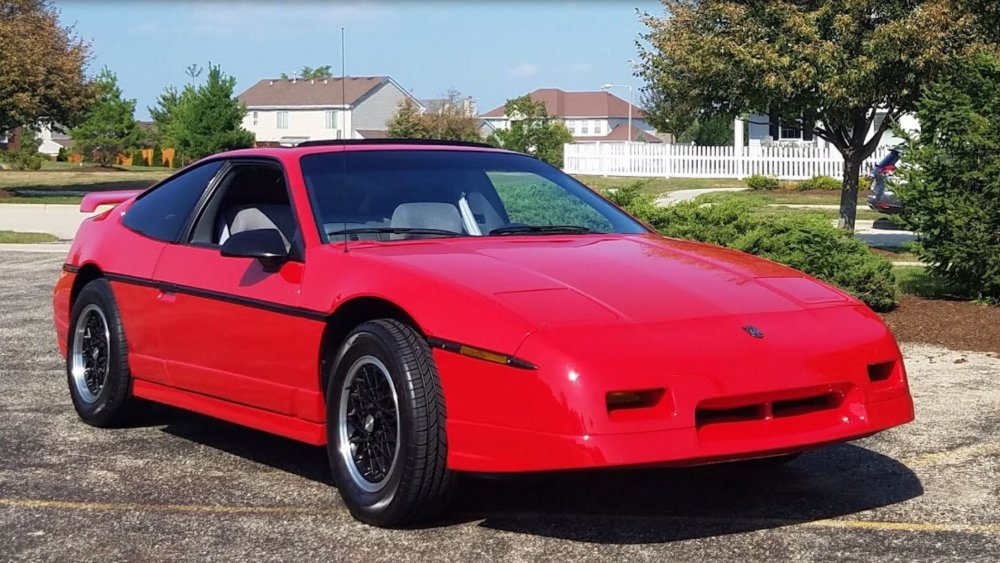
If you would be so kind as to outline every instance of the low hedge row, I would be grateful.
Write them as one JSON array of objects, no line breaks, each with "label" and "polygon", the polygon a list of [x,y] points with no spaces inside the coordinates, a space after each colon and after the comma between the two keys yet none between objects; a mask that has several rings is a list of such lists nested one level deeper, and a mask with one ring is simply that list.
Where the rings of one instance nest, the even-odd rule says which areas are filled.
[{"label": "low hedge row", "polygon": [[890,260],[870,253],[865,244],[846,232],[831,225],[824,217],[805,214],[767,216],[755,215],[752,211],[763,203],[734,198],[721,198],[709,206],[697,201],[680,203],[664,208],[656,207],[650,197],[642,193],[638,186],[628,186],[605,196],[666,236],[695,240],[732,248],[782,263],[837,286],[856,296],[877,312],[891,310],[897,302],[897,290]]}]

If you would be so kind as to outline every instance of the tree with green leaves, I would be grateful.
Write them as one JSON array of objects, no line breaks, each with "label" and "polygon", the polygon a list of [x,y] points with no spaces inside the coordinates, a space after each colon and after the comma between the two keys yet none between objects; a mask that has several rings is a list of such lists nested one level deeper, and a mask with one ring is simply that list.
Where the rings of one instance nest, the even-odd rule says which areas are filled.
[{"label": "tree with green leaves", "polygon": [[[331,64],[314,68],[307,66],[302,67],[297,78],[306,80],[313,79],[323,79],[332,77],[332,69]],[[286,80],[291,78],[285,73],[281,73],[280,78]]]},{"label": "tree with green leaves", "polygon": [[676,135],[678,143],[693,143],[698,146],[716,146],[731,145],[734,134],[734,119],[724,115],[712,115],[696,119],[686,128]]},{"label": "tree with green leaves", "polygon": [[124,99],[115,74],[105,67],[94,81],[98,97],[82,122],[69,131],[76,147],[85,158],[102,166],[110,166],[115,164],[119,154],[127,153],[137,146],[139,134],[134,116],[135,99]]},{"label": "tree with green leaves", "polygon": [[449,90],[436,106],[422,111],[409,97],[401,103],[396,113],[387,123],[389,137],[400,138],[446,140],[472,142],[481,141],[477,119],[466,112],[462,95],[457,90]]},{"label": "tree with green leaves", "polygon": [[[251,147],[254,142],[254,135],[242,127],[242,121],[247,111],[245,105],[234,96],[236,78],[225,74],[220,66],[209,63],[203,84],[188,84],[179,92],[174,88],[168,86],[161,95],[155,108],[149,108],[160,137],[159,144],[174,147],[181,161],[195,160],[222,151]],[[200,72],[191,79],[200,76]]]},{"label": "tree with green leaves", "polygon": [[1000,58],[982,54],[956,64],[936,83],[925,90],[917,106],[917,115],[922,127],[907,146],[902,174],[908,181],[894,188],[905,205],[904,223],[918,233],[916,250],[922,261],[930,265],[934,272],[971,297],[1000,300]]},{"label": "tree with green leaves", "polygon": [[[923,88],[934,81],[979,38],[974,17],[957,0],[856,0],[776,1],[662,0],[667,16],[662,18],[646,14],[641,18],[649,30],[643,37],[649,45],[640,45],[640,74],[647,82],[653,116],[676,120],[678,115],[743,115],[749,113],[770,114],[785,123],[792,123],[833,144],[845,160],[840,216],[841,227],[854,229],[861,165],[877,148],[882,136],[902,115],[913,111]],[[886,112],[887,118],[878,123],[878,112]]]},{"label": "tree with green leaves", "polygon": [[565,126],[548,114],[544,102],[532,100],[528,94],[520,97],[508,100],[505,105],[505,112],[509,125],[506,129],[500,129],[491,134],[488,142],[505,149],[532,154],[556,167],[563,167],[564,145],[573,141],[573,136]]},{"label": "tree with green leaves", "polygon": [[387,133],[391,138],[410,139],[421,139],[428,138],[429,131],[421,110],[410,98],[405,98],[400,104],[396,112],[387,123]]},{"label": "tree with green leaves", "polygon": [[42,142],[33,128],[29,127],[22,127],[21,131],[19,147],[13,150],[9,150],[0,152],[0,161],[8,165],[15,170],[39,170],[45,157],[38,152]]},{"label": "tree with green leaves", "polygon": [[91,47],[77,37],[73,29],[59,25],[58,11],[49,0],[0,0],[0,110],[0,132],[26,125],[33,127],[40,123],[70,126],[78,122],[93,100],[93,90],[84,73]]}]

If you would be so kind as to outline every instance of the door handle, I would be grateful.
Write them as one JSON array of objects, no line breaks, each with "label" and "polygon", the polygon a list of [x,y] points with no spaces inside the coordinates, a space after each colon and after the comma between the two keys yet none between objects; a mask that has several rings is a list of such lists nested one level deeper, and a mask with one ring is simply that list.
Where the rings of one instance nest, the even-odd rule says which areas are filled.
[{"label": "door handle", "polygon": [[174,302],[179,287],[174,284],[162,283],[158,285],[159,293],[157,297],[158,299],[169,302]]}]

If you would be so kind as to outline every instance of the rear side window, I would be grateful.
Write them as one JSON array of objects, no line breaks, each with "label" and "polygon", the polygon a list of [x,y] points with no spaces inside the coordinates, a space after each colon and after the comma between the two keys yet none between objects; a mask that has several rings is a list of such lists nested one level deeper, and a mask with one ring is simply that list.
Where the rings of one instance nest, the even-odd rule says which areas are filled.
[{"label": "rear side window", "polygon": [[142,195],[125,214],[123,222],[127,227],[146,236],[168,242],[174,242],[178,240],[188,218],[208,185],[223,165],[223,161],[214,161],[194,168],[166,181],[154,189]]}]

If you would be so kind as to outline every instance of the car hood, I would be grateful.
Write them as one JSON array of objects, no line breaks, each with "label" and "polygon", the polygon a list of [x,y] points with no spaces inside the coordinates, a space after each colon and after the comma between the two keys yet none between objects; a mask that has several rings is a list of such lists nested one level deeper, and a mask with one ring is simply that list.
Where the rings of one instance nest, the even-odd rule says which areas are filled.
[{"label": "car hood", "polygon": [[606,324],[614,321],[648,323],[720,316],[789,311],[853,304],[858,302],[844,293],[785,266],[739,252],[703,244],[664,238],[656,235],[587,235],[560,237],[504,237],[427,240],[369,246],[365,250],[398,267],[439,278],[443,285],[455,284],[488,297],[539,328],[589,323]]}]

